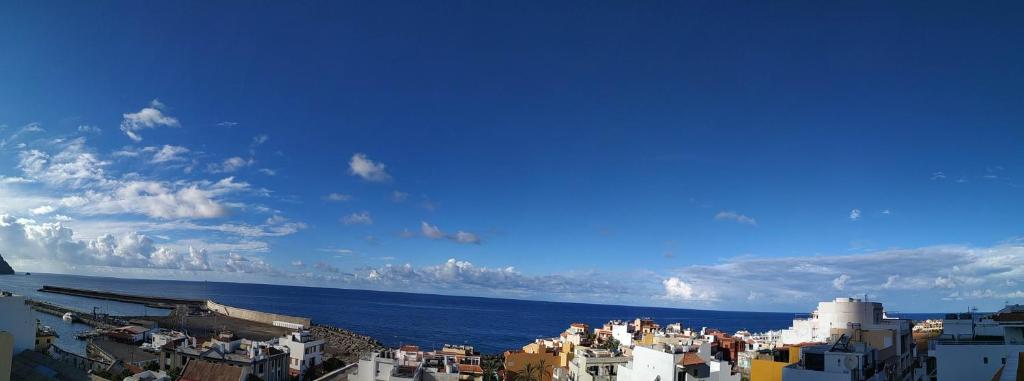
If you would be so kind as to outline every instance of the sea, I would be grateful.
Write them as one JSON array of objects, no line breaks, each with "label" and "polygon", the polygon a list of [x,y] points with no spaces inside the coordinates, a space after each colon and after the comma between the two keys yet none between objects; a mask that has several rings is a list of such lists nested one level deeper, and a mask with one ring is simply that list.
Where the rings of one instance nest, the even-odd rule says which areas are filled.
[{"label": "sea", "polygon": [[[662,325],[679,322],[686,328],[712,327],[730,333],[740,330],[759,332],[789,328],[794,318],[810,313],[747,312],[589,304],[459,296],[257,284],[131,279],[36,273],[25,275],[0,276],[0,289],[83,311],[97,311],[111,314],[139,316],[165,315],[170,311],[134,304],[41,292],[37,291],[44,285],[68,287],[151,296],[207,299],[242,308],[311,318],[313,322],[339,327],[370,336],[389,346],[412,344],[428,349],[439,348],[445,344],[469,344],[485,355],[523,347],[538,338],[557,336],[573,322],[582,322],[594,327],[609,321],[648,317]],[[76,339],[74,334],[90,329],[86,325],[66,323],[59,317],[36,312],[41,323],[55,329],[60,335],[56,344],[66,350],[84,354],[85,343]],[[919,320],[942,317],[941,314],[905,314],[898,316]],[[817,301],[807,301],[810,307]]]}]

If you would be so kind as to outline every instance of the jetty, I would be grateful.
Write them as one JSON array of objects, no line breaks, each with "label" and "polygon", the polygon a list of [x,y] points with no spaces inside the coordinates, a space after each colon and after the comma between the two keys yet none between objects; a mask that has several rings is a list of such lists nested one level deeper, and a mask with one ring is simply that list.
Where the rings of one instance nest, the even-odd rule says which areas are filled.
[{"label": "jetty", "polygon": [[142,304],[152,308],[173,309],[177,306],[182,305],[193,307],[205,307],[207,301],[198,299],[175,298],[135,295],[93,290],[45,285],[37,291],[91,298],[138,304]]},{"label": "jetty", "polygon": [[111,329],[119,325],[123,322],[116,318],[105,314],[91,314],[87,312],[79,311],[66,307],[52,303],[30,299],[26,299],[25,304],[29,305],[34,310],[56,316],[61,317],[68,313],[73,313],[73,321],[82,323],[98,329]]}]

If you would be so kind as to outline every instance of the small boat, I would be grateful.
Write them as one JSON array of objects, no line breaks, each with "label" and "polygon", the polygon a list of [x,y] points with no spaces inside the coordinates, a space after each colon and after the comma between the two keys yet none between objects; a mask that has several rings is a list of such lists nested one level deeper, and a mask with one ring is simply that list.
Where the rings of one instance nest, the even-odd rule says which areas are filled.
[{"label": "small boat", "polygon": [[63,320],[69,322],[74,321],[75,317],[74,313],[70,312],[68,312],[64,314],[62,318]]}]

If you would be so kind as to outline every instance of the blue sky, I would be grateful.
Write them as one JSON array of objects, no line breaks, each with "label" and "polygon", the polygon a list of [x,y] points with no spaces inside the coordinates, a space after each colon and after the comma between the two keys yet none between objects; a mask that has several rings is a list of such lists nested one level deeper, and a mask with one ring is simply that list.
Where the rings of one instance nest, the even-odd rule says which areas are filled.
[{"label": "blue sky", "polygon": [[1024,165],[1022,11],[1020,5],[982,6],[796,2],[784,4],[563,2],[478,3],[336,2],[261,4],[242,2],[67,2],[55,4],[14,3],[0,6],[0,252],[19,269],[121,276],[266,282],[538,299],[752,310],[808,310],[817,300],[866,293],[904,311],[961,310],[968,304],[990,309],[1024,298],[1024,222]]}]

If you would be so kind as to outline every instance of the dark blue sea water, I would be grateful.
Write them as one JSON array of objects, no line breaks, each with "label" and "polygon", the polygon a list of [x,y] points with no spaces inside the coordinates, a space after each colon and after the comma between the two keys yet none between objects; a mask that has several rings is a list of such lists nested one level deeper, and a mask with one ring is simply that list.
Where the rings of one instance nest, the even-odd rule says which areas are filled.
[{"label": "dark blue sea water", "polygon": [[[47,274],[0,276],[0,288],[41,300],[89,311],[95,306],[108,313],[138,315],[167,313],[138,305],[38,292],[42,284],[146,295],[189,298],[209,298],[224,304],[263,311],[309,317],[315,322],[337,326],[374,337],[387,345],[416,344],[426,348],[439,347],[445,343],[474,345],[482,353],[496,353],[528,344],[536,338],[558,336],[572,321],[598,326],[610,320],[649,317],[661,324],[679,322],[688,327],[713,327],[730,333],[743,329],[755,332],[788,328],[796,313],[738,312],[549,302],[324,288],[229,283],[123,279]],[[59,319],[47,317],[43,324],[54,325],[61,333],[81,330],[85,327],[64,327]],[[65,334],[60,343],[70,349],[78,349],[72,334]],[[919,319],[940,316],[935,314],[900,314],[904,317]],[[806,315],[818,301],[808,301],[809,310],[799,312]]]}]

